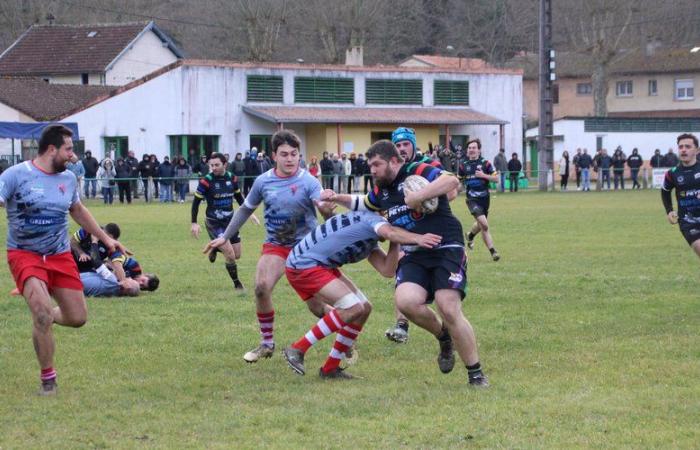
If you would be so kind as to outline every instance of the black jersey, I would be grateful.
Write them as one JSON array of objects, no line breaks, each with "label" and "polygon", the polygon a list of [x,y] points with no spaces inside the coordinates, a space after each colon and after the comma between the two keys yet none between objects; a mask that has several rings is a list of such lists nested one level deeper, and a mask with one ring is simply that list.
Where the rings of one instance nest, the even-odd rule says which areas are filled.
[{"label": "black jersey", "polygon": [[668,214],[672,209],[672,205],[670,202],[670,191],[674,189],[678,207],[679,226],[682,228],[694,228],[700,226],[700,162],[696,162],[693,166],[687,166],[679,165],[667,171],[664,178],[664,182],[662,188],[662,195]]},{"label": "black jersey", "polygon": [[486,159],[479,157],[478,159],[472,160],[466,159],[462,160],[459,166],[459,175],[465,186],[467,194],[467,200],[474,199],[484,199],[489,197],[489,181],[485,179],[476,177],[475,172],[480,169],[483,173],[490,175],[497,173],[492,164]]},{"label": "black jersey", "polygon": [[437,210],[433,213],[429,214],[418,213],[408,208],[404,201],[403,182],[410,175],[419,175],[431,182],[437,179],[444,171],[424,163],[413,162],[402,165],[395,179],[389,187],[381,189],[375,185],[374,190],[367,194],[365,198],[365,205],[368,209],[386,212],[386,216],[391,225],[399,227],[418,234],[431,233],[442,236],[442,242],[439,248],[464,245],[461,223],[452,213],[446,195],[440,196]]},{"label": "black jersey", "polygon": [[210,173],[201,179],[194,195],[200,200],[205,199],[207,203],[206,216],[207,218],[219,221],[228,222],[233,215],[234,210],[233,205],[234,197],[240,206],[244,200],[239,189],[237,177],[233,176],[230,172],[226,172],[220,176],[216,176]]}]

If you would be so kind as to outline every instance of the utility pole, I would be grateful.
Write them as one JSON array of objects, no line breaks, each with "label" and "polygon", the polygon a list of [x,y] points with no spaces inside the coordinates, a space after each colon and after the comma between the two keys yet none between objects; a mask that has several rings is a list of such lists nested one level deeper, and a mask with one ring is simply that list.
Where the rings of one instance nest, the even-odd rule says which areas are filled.
[{"label": "utility pole", "polygon": [[553,88],[553,81],[557,78],[554,71],[555,65],[554,58],[555,54],[552,48],[552,0],[539,0],[539,102],[538,150],[539,190],[544,191],[548,190],[548,176],[553,167],[553,100],[552,96]]}]

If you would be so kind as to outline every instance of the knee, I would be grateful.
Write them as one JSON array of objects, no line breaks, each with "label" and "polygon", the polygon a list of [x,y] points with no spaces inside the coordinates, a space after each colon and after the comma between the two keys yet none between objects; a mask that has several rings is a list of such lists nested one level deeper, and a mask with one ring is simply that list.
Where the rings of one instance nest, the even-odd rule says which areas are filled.
[{"label": "knee", "polygon": [[255,295],[257,300],[263,299],[269,297],[271,290],[271,286],[268,282],[264,281],[258,281],[255,286]]},{"label": "knee", "polygon": [[41,310],[34,313],[34,323],[35,327],[42,332],[47,332],[53,323],[53,317],[52,312],[50,308],[42,308]]},{"label": "knee", "polygon": [[482,232],[484,232],[484,233],[489,231],[489,228],[488,223],[480,223],[479,226]]},{"label": "knee", "polygon": [[87,321],[87,317],[86,314],[71,318],[68,322],[67,325],[74,328],[79,328],[85,325]]}]

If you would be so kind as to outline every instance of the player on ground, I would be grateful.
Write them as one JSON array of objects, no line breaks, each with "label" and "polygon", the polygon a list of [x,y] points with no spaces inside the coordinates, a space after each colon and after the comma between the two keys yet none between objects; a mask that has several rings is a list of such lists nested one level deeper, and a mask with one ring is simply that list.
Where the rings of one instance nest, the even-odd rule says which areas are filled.
[{"label": "player on ground", "polygon": [[479,139],[472,139],[467,144],[467,158],[460,166],[459,175],[464,181],[467,198],[467,205],[470,212],[476,220],[467,236],[467,247],[472,250],[474,246],[474,237],[481,231],[483,240],[492,257],[493,261],[498,261],[501,257],[494,247],[493,240],[489,231],[488,218],[490,204],[489,181],[495,182],[499,181],[498,174],[491,163],[487,160],[481,157],[481,143]]},{"label": "player on ground", "polygon": [[[667,214],[668,221],[672,224],[679,224],[680,231],[695,253],[700,257],[700,163],[697,159],[698,151],[698,138],[692,134],[681,134],[677,139],[680,164],[666,172],[661,192],[662,201]],[[674,211],[671,194],[674,188],[678,211]]]},{"label": "player on ground", "polygon": [[[440,161],[436,159],[434,160],[426,155],[419,157],[416,150],[417,146],[415,132],[412,128],[400,127],[392,132],[392,141],[396,147],[404,162],[412,162],[425,163],[437,168],[442,169]],[[393,328],[390,328],[385,331],[385,336],[390,340],[399,343],[403,343],[407,342],[408,338],[409,320],[399,311],[397,304],[394,305],[396,322]],[[453,194],[455,198],[458,192],[455,190]]]},{"label": "player on ground", "polygon": [[[205,199],[207,203],[205,224],[211,240],[221,237],[234,214],[233,201],[234,197],[239,205],[243,205],[244,200],[239,188],[237,178],[225,170],[226,166],[226,156],[216,152],[211,154],[208,164],[210,171],[206,176],[201,179],[194,195],[191,212],[191,233],[197,239],[200,234],[200,228],[197,217],[201,201]],[[243,290],[244,286],[239,279],[236,261],[241,255],[241,242],[237,231],[230,239],[218,248],[214,248],[209,254],[209,262],[215,262],[217,252],[221,251],[226,259],[225,267],[234,284],[235,290]],[[253,214],[251,219],[254,223],[259,224],[257,217]]]},{"label": "player on ground", "polygon": [[[461,307],[461,301],[465,295],[466,283],[466,259],[461,223],[451,212],[446,194],[455,189],[460,183],[453,175],[425,164],[412,163],[404,164],[395,146],[390,141],[379,141],[372,145],[368,152],[368,160],[376,188],[365,197],[337,194],[325,192],[321,199],[334,201],[352,210],[366,209],[386,212],[388,220],[391,224],[415,233],[434,233],[443,236],[440,245],[430,250],[404,247],[406,254],[399,262],[395,300],[401,312],[413,322],[433,334],[439,342],[438,366],[443,373],[448,373],[453,369],[455,361],[453,343],[466,366],[470,385],[487,386],[488,381],[481,368],[475,335],[471,326],[464,316]],[[419,191],[404,193],[403,183],[407,176],[416,174],[422,176],[431,183]],[[423,200],[439,197],[438,209],[432,214],[422,214],[421,207]],[[443,322],[427,305],[434,300]]]},{"label": "player on ground", "polygon": [[319,181],[305,170],[300,168],[300,140],[292,130],[280,130],[271,139],[272,154],[277,166],[257,177],[244,203],[236,212],[222,236],[209,242],[203,251],[207,252],[222,245],[235,234],[260,204],[264,203],[264,218],[267,236],[262,249],[262,255],[257,263],[255,287],[256,311],[260,329],[261,339],[260,345],[244,355],[244,360],[252,364],[263,358],[270,358],[274,351],[274,308],[272,300],[272,292],[276,284],[285,272],[285,261],[292,248],[308,233],[316,227],[316,206],[325,217],[332,215],[332,205],[319,202],[321,187]]},{"label": "player on ground", "polygon": [[[333,349],[319,373],[322,378],[353,378],[339,367],[341,360],[356,340],[371,311],[371,305],[365,296],[347,276],[338,269],[345,264],[358,262],[366,258],[379,273],[390,278],[394,278],[399,256],[399,244],[411,244],[430,249],[440,243],[441,237],[432,234],[418,235],[390,225],[382,216],[369,212],[350,212],[332,217],[304,237],[293,249],[286,261],[286,274],[291,285],[305,302],[313,297],[319,303],[324,303],[333,307],[300,339],[284,350],[284,355],[290,366],[297,374],[305,375],[304,356],[307,350],[318,341],[333,333],[337,333]],[[378,245],[379,239],[391,241],[389,253],[385,253]]]},{"label": "player on ground", "polygon": [[[16,286],[27,302],[33,318],[33,342],[41,370],[41,384],[40,395],[52,395],[57,392],[56,373],[53,367],[55,344],[51,324],[80,328],[87,320],[87,309],[77,268],[70,251],[68,235],[68,212],[77,223],[100,239],[110,251],[120,247],[119,243],[106,235],[80,200],[75,175],[65,169],[73,154],[72,130],[60,125],[50,125],[43,130],[39,143],[38,156],[34,159],[11,167],[0,175],[0,204],[6,208],[8,217],[7,258]],[[50,297],[55,299],[58,306],[54,307]]]}]

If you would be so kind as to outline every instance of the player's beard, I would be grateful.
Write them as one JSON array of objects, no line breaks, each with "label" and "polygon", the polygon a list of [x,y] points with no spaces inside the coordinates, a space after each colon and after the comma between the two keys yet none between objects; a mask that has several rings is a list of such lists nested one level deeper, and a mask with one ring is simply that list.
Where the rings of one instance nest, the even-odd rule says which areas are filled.
[{"label": "player's beard", "polygon": [[390,175],[390,170],[388,166],[380,176],[379,174],[374,176],[374,181],[377,186],[381,188],[386,188],[390,186],[393,181],[393,179]]},{"label": "player's beard", "polygon": [[57,162],[54,158],[54,160],[52,164],[54,173],[60,173],[64,172],[67,168],[67,165],[69,161],[64,161],[61,163]]}]

